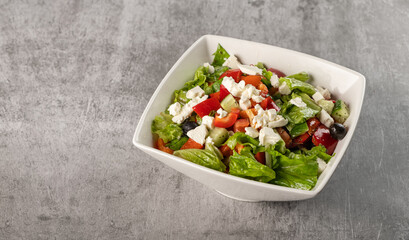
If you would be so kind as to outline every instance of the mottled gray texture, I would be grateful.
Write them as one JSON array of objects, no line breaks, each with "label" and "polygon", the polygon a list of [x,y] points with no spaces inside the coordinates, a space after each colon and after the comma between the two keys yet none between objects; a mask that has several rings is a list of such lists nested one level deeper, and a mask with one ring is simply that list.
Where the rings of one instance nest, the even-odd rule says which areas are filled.
[{"label": "mottled gray texture", "polygon": [[[266,1],[260,0],[238,1],[147,1],[3,1],[0,9],[0,239],[159,239],[164,238],[185,239],[409,239],[409,160],[408,156],[409,82],[409,1],[364,1]],[[364,74],[367,78],[366,96],[360,120],[353,139],[341,163],[325,189],[314,199],[298,202],[282,202],[245,203],[226,198],[158,162],[134,147],[131,142],[134,130],[145,106],[160,81],[186,48],[203,34],[216,34],[257,41],[305,52],[346,66]]]}]

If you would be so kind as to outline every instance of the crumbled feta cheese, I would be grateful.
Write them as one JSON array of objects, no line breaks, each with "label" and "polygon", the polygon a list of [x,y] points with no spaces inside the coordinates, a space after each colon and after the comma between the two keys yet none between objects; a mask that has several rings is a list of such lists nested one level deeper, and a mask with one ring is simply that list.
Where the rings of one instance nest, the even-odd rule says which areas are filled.
[{"label": "crumbled feta cheese", "polygon": [[187,136],[192,139],[196,142],[202,145],[205,143],[206,136],[208,135],[208,131],[206,127],[207,126],[201,125],[197,127],[196,128],[191,130],[187,132]]},{"label": "crumbled feta cheese", "polygon": [[253,117],[252,122],[252,127],[256,128],[257,129],[263,127],[268,127],[272,128],[281,127],[287,125],[288,121],[287,119],[280,115],[278,115],[275,109],[263,110],[259,104],[258,104],[254,107],[257,111],[257,115]]},{"label": "crumbled feta cheese", "polygon": [[326,169],[327,165],[325,161],[320,158],[317,158],[318,168],[318,173],[321,173]]},{"label": "crumbled feta cheese", "polygon": [[279,86],[280,85],[278,76],[275,74],[274,73],[270,79],[271,84],[274,88],[278,88]]},{"label": "crumbled feta cheese", "polygon": [[329,127],[334,124],[334,120],[326,111],[322,109],[319,115],[319,119],[321,123],[323,123],[326,127],[330,128]]},{"label": "crumbled feta cheese", "polygon": [[240,63],[237,58],[238,57],[235,57],[232,53],[228,59],[227,58],[223,64],[223,66],[226,66],[232,69],[238,69],[238,64],[240,64]]},{"label": "crumbled feta cheese", "polygon": [[328,89],[323,88],[319,86],[318,85],[317,89],[326,100],[327,100],[331,99],[331,95]]},{"label": "crumbled feta cheese", "polygon": [[244,73],[250,75],[262,75],[262,70],[259,68],[255,66],[247,65],[237,64],[238,68]]},{"label": "crumbled feta cheese", "polygon": [[198,97],[193,99],[183,106],[181,111],[175,116],[172,119],[172,121],[178,124],[180,124],[186,119],[193,113],[193,107],[198,104],[204,101],[208,98],[208,95],[206,95],[200,98]]},{"label": "crumbled feta cheese", "polygon": [[259,133],[255,128],[251,127],[245,127],[245,134],[253,138],[257,138],[259,135]]},{"label": "crumbled feta cheese", "polygon": [[251,101],[247,99],[247,101],[245,98],[241,98],[239,101],[239,105],[242,110],[246,110],[250,108],[251,106]]},{"label": "crumbled feta cheese", "polygon": [[207,62],[202,65],[205,67],[207,67],[210,74],[213,74],[215,70],[214,67]]},{"label": "crumbled feta cheese", "polygon": [[220,107],[217,111],[217,115],[218,114],[220,118],[223,118],[227,116],[229,114],[221,108]]},{"label": "crumbled feta cheese", "polygon": [[304,103],[302,99],[300,97],[296,97],[296,98],[291,99],[289,102],[294,105],[300,108],[302,108],[307,107],[306,103]]},{"label": "crumbled feta cheese", "polygon": [[205,143],[208,144],[206,143],[213,144],[214,144],[213,140],[209,135],[206,139]]},{"label": "crumbled feta cheese", "polygon": [[259,103],[263,101],[265,99],[261,96],[254,95],[251,97],[253,98],[251,99],[257,103]]},{"label": "crumbled feta cheese", "polygon": [[289,87],[285,81],[279,86],[279,93],[283,95],[288,95],[292,92],[291,91]]},{"label": "crumbled feta cheese", "polygon": [[272,128],[267,127],[263,127],[260,131],[259,134],[259,138],[260,144],[265,146],[272,145],[276,144],[281,138],[279,134],[275,132]]},{"label": "crumbled feta cheese", "polygon": [[201,97],[206,94],[205,93],[203,89],[202,89],[198,86],[197,86],[193,88],[188,91],[187,90],[186,97],[189,99],[193,99],[197,97]]},{"label": "crumbled feta cheese", "polygon": [[169,106],[168,110],[171,115],[174,116],[178,115],[181,112],[182,108],[179,102],[177,102]]},{"label": "crumbled feta cheese", "polygon": [[314,100],[314,101],[318,103],[318,101],[322,100],[323,99],[324,99],[323,95],[318,91],[312,95],[312,97]]},{"label": "crumbled feta cheese", "polygon": [[214,122],[213,124],[214,119],[215,118],[207,115],[203,117],[202,118],[202,122],[201,124],[206,126],[209,130],[214,128]]}]

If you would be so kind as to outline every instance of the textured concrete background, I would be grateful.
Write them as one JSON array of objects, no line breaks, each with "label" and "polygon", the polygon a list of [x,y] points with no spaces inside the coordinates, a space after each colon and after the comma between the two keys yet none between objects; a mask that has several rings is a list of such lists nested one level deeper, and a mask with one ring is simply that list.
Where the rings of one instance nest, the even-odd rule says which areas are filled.
[{"label": "textured concrete background", "polygon": [[[263,1],[178,1],[40,1],[1,1],[0,9],[0,239],[202,239],[409,239],[409,163],[408,152],[409,134],[407,125],[409,116],[409,2],[405,0],[395,1]],[[327,186],[315,199],[299,202],[283,202],[243,203],[226,198],[167,167],[132,146],[131,139],[141,113],[158,84],[181,54],[203,34],[217,34],[261,42],[305,52],[354,69],[367,77],[366,97],[358,127],[344,158]]]}]

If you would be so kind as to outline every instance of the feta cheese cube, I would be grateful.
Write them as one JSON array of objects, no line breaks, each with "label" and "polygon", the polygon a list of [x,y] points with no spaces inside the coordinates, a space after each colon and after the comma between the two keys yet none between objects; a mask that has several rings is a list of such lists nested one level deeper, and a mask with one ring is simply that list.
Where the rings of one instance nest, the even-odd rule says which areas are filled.
[{"label": "feta cheese cube", "polygon": [[331,99],[331,95],[328,89],[323,88],[319,86],[318,85],[317,89],[326,100],[327,100]]},{"label": "feta cheese cube", "polygon": [[265,99],[261,96],[254,95],[251,97],[253,98],[251,99],[257,103],[259,103],[263,101]]},{"label": "feta cheese cube", "polygon": [[259,133],[255,128],[251,127],[246,127],[245,130],[245,134],[253,138],[257,138],[259,135]]},{"label": "feta cheese cube", "polygon": [[193,99],[199,97],[199,98],[205,95],[205,93],[203,89],[202,89],[198,86],[197,86],[193,88],[188,91],[187,90],[186,97],[189,99]]},{"label": "feta cheese cube", "polygon": [[239,105],[242,110],[246,110],[250,108],[251,106],[251,101],[247,99],[247,101],[245,98],[241,98],[239,101]]},{"label": "feta cheese cube", "polygon": [[178,115],[181,112],[182,108],[180,103],[178,102],[175,103],[169,106],[168,110],[171,115],[174,116]]},{"label": "feta cheese cube", "polygon": [[218,114],[220,118],[223,118],[227,116],[229,114],[221,108],[220,107],[217,111],[217,115]]},{"label": "feta cheese cube", "polygon": [[291,91],[289,87],[285,81],[279,86],[279,93],[283,95],[287,95],[291,94]]},{"label": "feta cheese cube", "polygon": [[191,130],[187,132],[187,136],[192,139],[196,142],[202,145],[205,143],[206,136],[208,135],[208,131],[206,127],[207,126],[201,125],[197,127],[196,128]]},{"label": "feta cheese cube", "polygon": [[232,69],[238,69],[238,64],[240,64],[240,63],[237,58],[237,57],[233,56],[235,55],[230,55],[230,57],[224,61],[223,66],[226,66]]},{"label": "feta cheese cube", "polygon": [[172,119],[172,121],[178,124],[180,124],[186,119],[193,113],[193,107],[198,104],[202,102],[208,98],[208,95],[204,95],[203,97],[197,97],[193,99],[183,106],[181,111],[175,116]]},{"label": "feta cheese cube", "polygon": [[255,66],[247,65],[237,64],[238,68],[244,73],[250,75],[262,75],[262,70],[259,68]]},{"label": "feta cheese cube", "polygon": [[296,97],[296,98],[290,100],[289,102],[294,105],[300,108],[304,108],[307,107],[307,106],[300,97]]},{"label": "feta cheese cube", "polygon": [[325,110],[321,110],[321,112],[319,114],[319,118],[320,122],[324,124],[326,127],[330,128],[330,126],[334,124],[334,120]]},{"label": "feta cheese cube", "polygon": [[202,125],[205,125],[209,130],[214,128],[214,117],[212,117],[207,115],[203,117],[202,120]]},{"label": "feta cheese cube", "polygon": [[273,87],[275,88],[279,88],[279,79],[277,75],[275,74],[274,73],[270,79],[270,82]]},{"label": "feta cheese cube", "polygon": [[322,100],[323,99],[324,99],[323,95],[318,91],[312,95],[312,97],[314,100],[314,101],[318,103],[318,101]]},{"label": "feta cheese cube", "polygon": [[277,115],[275,119],[269,122],[268,122],[267,126],[271,128],[275,128],[282,127],[286,126],[288,124],[288,120],[281,116],[282,115]]},{"label": "feta cheese cube", "polygon": [[203,64],[203,66],[208,68],[208,72],[211,74],[213,74],[215,70],[214,67],[207,62]]},{"label": "feta cheese cube", "polygon": [[260,130],[259,135],[259,140],[261,145],[267,146],[276,144],[281,138],[279,134],[275,132],[272,128],[266,127],[264,127]]},{"label": "feta cheese cube", "polygon": [[327,165],[325,161],[320,158],[317,158],[318,168],[318,173],[321,173],[326,169]]}]

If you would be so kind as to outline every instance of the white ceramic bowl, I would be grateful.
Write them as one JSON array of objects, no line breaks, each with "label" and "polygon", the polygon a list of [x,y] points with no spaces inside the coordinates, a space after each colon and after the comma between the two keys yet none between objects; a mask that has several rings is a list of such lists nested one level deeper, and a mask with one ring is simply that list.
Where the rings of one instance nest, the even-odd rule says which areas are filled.
[{"label": "white ceramic bowl", "polygon": [[[249,201],[288,201],[312,198],[320,192],[327,183],[340,161],[353,135],[360,113],[365,90],[365,77],[359,73],[322,59],[298,52],[264,44],[225,37],[210,35],[205,35],[196,41],[180,58],[166,75],[152,96],[142,115],[135,132],[133,140],[134,145],[165,164],[215,190],[224,195],[238,200]],[[289,188],[245,179],[219,172],[196,164],[175,156],[165,153],[154,148],[151,130],[152,121],[156,115],[165,110],[171,101],[173,91],[182,87],[186,81],[191,80],[196,69],[205,62],[212,62],[212,55],[215,51],[219,42],[230,54],[234,54],[245,64],[254,64],[262,61],[266,66],[276,68],[287,74],[291,74],[303,71],[310,73],[313,78],[313,85],[327,87],[335,97],[343,100],[350,106],[351,114],[345,124],[348,128],[348,132],[345,138],[339,142],[335,150],[336,155],[330,161],[325,171],[321,174],[315,187],[311,191]]]}]

